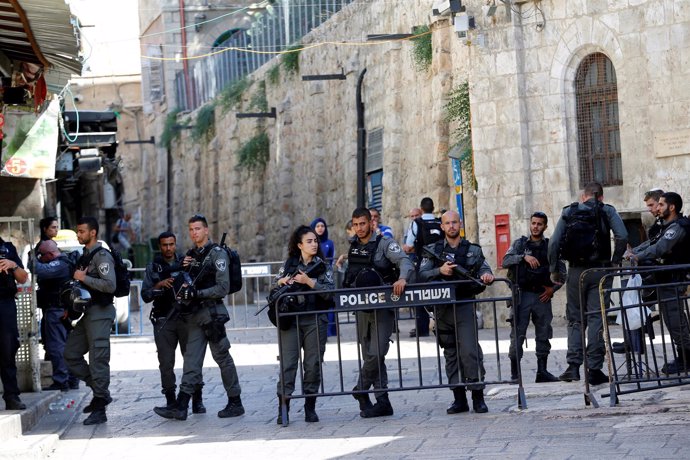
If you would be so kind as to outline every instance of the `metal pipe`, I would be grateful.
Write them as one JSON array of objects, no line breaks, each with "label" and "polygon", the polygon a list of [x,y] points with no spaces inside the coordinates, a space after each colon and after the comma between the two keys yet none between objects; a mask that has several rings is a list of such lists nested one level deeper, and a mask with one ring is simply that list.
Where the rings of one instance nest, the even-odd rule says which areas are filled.
[{"label": "metal pipe", "polygon": [[365,115],[365,107],[362,98],[362,94],[363,80],[367,70],[366,68],[361,71],[358,80],[356,94],[357,122],[357,207],[365,207],[365,190],[366,184],[365,180],[366,156],[366,135],[364,115]]},{"label": "metal pipe", "polygon": [[186,94],[185,94],[187,109],[193,109],[190,99],[191,95],[190,87],[188,63],[187,58],[187,40],[186,29],[185,8],[185,4],[184,0],[179,0],[180,26],[181,34],[183,62],[183,72]]}]

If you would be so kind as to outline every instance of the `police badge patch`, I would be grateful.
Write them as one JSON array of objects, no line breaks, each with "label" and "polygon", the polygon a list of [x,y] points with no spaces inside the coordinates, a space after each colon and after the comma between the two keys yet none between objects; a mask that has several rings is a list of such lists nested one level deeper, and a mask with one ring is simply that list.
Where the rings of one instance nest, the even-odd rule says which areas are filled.
[{"label": "police badge patch", "polygon": [[676,234],[676,233],[675,229],[668,229],[664,234],[664,238],[670,240],[674,238]]},{"label": "police badge patch", "polygon": [[401,252],[401,249],[399,245],[395,242],[394,242],[389,245],[389,250],[394,253],[398,253]]},{"label": "police badge patch", "polygon": [[104,276],[107,276],[109,272],[110,266],[108,263],[101,263],[98,267],[99,272]]},{"label": "police badge patch", "polygon": [[221,272],[224,272],[226,269],[226,261],[223,259],[219,259],[215,261],[215,265],[217,269]]}]

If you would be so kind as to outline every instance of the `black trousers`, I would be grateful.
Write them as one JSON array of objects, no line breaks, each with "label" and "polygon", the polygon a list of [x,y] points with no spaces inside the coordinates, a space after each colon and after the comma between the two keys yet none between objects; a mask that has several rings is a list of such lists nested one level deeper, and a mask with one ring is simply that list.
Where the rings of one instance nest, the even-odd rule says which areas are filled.
[{"label": "black trousers", "polygon": [[2,382],[4,390],[3,398],[6,400],[11,397],[20,395],[17,380],[16,354],[19,348],[19,333],[17,323],[17,309],[14,297],[5,297],[0,299],[0,378]]}]

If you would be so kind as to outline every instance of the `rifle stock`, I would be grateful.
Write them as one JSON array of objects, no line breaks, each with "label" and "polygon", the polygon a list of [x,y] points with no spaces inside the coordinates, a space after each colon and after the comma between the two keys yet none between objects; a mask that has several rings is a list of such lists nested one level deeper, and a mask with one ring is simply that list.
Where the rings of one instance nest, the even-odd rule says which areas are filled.
[{"label": "rifle stock", "polygon": [[[267,304],[253,315],[257,316],[265,309],[274,305],[278,298],[284,294],[296,290],[296,286],[293,284],[286,284],[270,292],[267,298]],[[325,272],[326,266],[322,260],[320,260],[304,272],[308,276],[317,278]],[[297,273],[293,273],[288,276],[293,277]]]}]

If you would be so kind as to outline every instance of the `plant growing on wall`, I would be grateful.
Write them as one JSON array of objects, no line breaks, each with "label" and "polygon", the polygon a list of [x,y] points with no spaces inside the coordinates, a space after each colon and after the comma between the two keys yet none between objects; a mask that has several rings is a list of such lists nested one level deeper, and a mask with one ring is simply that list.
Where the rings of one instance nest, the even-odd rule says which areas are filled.
[{"label": "plant growing on wall", "polygon": [[432,35],[429,26],[426,25],[422,26],[417,26],[413,28],[413,34],[416,36],[411,39],[413,44],[412,51],[412,55],[414,63],[417,69],[421,71],[427,71],[432,63],[433,52],[432,41]]},{"label": "plant growing on wall", "polygon": [[181,111],[181,109],[177,108],[172,111],[168,113],[165,119],[163,131],[159,141],[159,145],[169,150],[171,148],[173,140],[178,140],[180,136],[181,128],[177,121],[177,116]]},{"label": "plant growing on wall", "polygon": [[302,49],[302,45],[298,43],[289,47],[286,53],[282,55],[282,63],[286,73],[290,74],[294,74],[298,73],[299,69],[299,56]]},{"label": "plant growing on wall", "polygon": [[268,104],[266,92],[266,82],[262,80],[258,83],[256,91],[253,94],[251,98],[249,108],[258,110],[260,112],[268,112]]},{"label": "plant growing on wall", "polygon": [[215,128],[215,103],[210,103],[201,107],[197,113],[195,124],[192,131],[192,138],[196,141],[204,140],[207,141],[211,138]]},{"label": "plant growing on wall", "polygon": [[280,65],[276,63],[267,73],[267,79],[269,83],[273,86],[276,86],[280,81]]},{"label": "plant growing on wall", "polygon": [[461,150],[461,154],[460,158],[462,169],[470,179],[470,184],[475,191],[477,188],[477,183],[474,171],[472,142],[471,117],[470,109],[469,86],[468,82],[464,82],[457,87],[451,90],[448,95],[448,100],[444,107],[446,114],[445,120],[450,123],[455,123],[455,128],[450,135],[453,142],[452,148],[457,148]]},{"label": "plant growing on wall", "polygon": [[267,163],[270,157],[270,141],[266,131],[262,131],[242,145],[242,146],[237,153],[238,155],[238,165],[249,170],[254,170],[263,169]]},{"label": "plant growing on wall", "polygon": [[234,81],[223,90],[220,95],[220,103],[223,113],[227,112],[241,101],[243,93],[251,86],[251,82],[247,77]]}]

